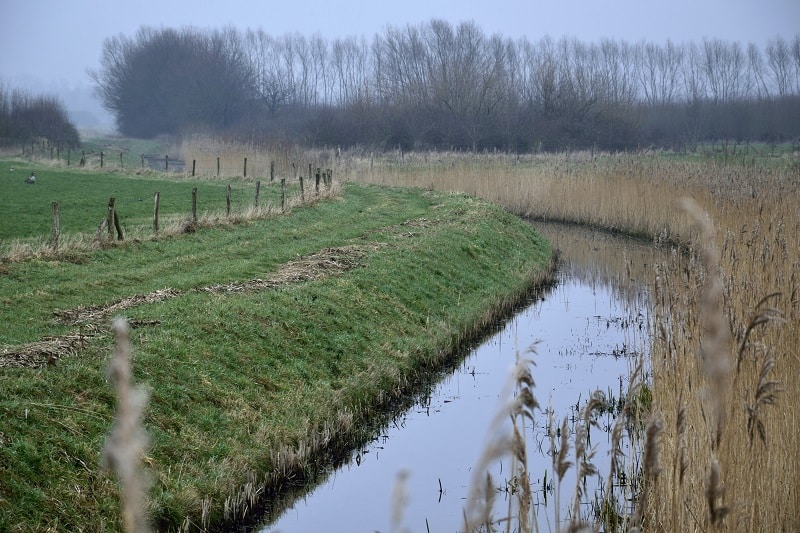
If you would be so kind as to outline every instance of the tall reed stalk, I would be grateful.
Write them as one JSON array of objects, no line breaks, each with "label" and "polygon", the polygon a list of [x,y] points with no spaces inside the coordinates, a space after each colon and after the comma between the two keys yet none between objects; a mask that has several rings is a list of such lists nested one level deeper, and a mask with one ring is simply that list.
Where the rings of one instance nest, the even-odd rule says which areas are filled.
[{"label": "tall reed stalk", "polygon": [[147,395],[144,388],[132,386],[132,373],[130,364],[131,350],[127,323],[122,319],[117,319],[114,323],[114,331],[116,339],[114,354],[109,366],[109,376],[115,387],[117,395],[117,408],[114,426],[105,444],[103,451],[103,464],[114,471],[119,479],[123,522],[123,530],[129,533],[150,531],[144,506],[147,485],[143,471],[140,467],[140,459],[147,446],[147,436],[142,424],[142,418],[147,399]]}]

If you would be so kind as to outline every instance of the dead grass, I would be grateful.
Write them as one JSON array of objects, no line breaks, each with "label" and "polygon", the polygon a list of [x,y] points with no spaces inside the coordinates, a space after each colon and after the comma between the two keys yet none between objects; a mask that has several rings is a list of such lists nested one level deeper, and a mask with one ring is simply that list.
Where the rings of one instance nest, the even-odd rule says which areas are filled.
[{"label": "dead grass", "polygon": [[[293,179],[303,175],[309,182],[318,167],[330,168],[330,153],[304,150],[295,145],[283,144],[262,145],[238,141],[229,141],[198,135],[184,141],[179,150],[187,162],[187,167],[191,169],[191,161],[195,162],[197,176],[216,177],[241,177],[254,180],[275,177],[289,177]],[[307,170],[310,162],[312,166],[312,174]]]}]

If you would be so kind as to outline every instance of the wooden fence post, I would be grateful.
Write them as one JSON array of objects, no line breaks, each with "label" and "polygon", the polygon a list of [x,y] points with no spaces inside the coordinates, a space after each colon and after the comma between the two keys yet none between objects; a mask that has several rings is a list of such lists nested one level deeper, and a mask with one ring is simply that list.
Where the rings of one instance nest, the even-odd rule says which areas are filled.
[{"label": "wooden fence post", "polygon": [[100,153],[100,168],[103,168],[104,166],[104,153],[102,150]]},{"label": "wooden fence post", "polygon": [[117,211],[116,212],[116,208],[114,211],[114,226],[116,230],[117,234],[117,240],[121,241],[124,240],[123,234]]},{"label": "wooden fence post", "polygon": [[154,197],[154,212],[153,229],[154,235],[157,235],[159,230],[159,212],[160,196],[160,192],[156,191]]},{"label": "wooden fence post", "polygon": [[231,186],[232,185],[228,184],[226,190],[226,217],[230,218],[231,204]]},{"label": "wooden fence post", "polygon": [[285,196],[286,198],[285,189],[285,178],[281,178],[281,211],[283,212],[285,209]]},{"label": "wooden fence post", "polygon": [[107,224],[108,240],[113,240],[114,223],[115,201],[115,197],[110,197],[108,204],[107,211],[107,218],[106,220]]},{"label": "wooden fence post", "polygon": [[68,149],[67,156],[67,166],[70,166],[71,150],[72,149]]},{"label": "wooden fence post", "polygon": [[220,174],[220,157],[217,157],[216,164],[217,162],[217,169],[216,174],[218,178]]},{"label": "wooden fence post", "polygon": [[274,179],[274,176],[275,162],[273,159],[270,164],[270,181],[271,183]]},{"label": "wooden fence post", "polygon": [[168,167],[169,159],[168,155],[165,155],[165,171],[168,171]]},{"label": "wooden fence post", "polygon": [[196,164],[196,160],[194,159],[193,158],[192,167],[192,177],[196,176],[195,175]]},{"label": "wooden fence post", "polygon": [[305,201],[304,188],[304,181],[302,176],[299,177],[299,178],[301,197],[301,201],[303,202]]},{"label": "wooden fence post", "polygon": [[254,207],[258,209],[259,203],[260,187],[261,183],[262,182],[258,181],[256,183],[255,196]]},{"label": "wooden fence post", "polygon": [[318,166],[315,176],[315,191],[318,195],[319,192],[319,188],[321,176],[320,169]]},{"label": "wooden fence post", "polygon": [[193,224],[197,224],[197,188],[193,186],[192,193],[192,220]]},{"label": "wooden fence post", "polygon": [[247,157],[244,157],[244,158],[243,177],[246,178],[247,176]]},{"label": "wooden fence post", "polygon": [[58,250],[60,232],[59,209],[59,204],[56,200],[52,202],[53,218],[53,249]]}]

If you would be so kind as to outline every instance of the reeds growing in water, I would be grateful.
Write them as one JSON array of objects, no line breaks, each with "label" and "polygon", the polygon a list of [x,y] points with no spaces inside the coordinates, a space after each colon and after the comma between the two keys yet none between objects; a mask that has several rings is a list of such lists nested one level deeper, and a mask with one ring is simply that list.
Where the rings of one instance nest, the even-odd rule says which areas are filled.
[{"label": "reeds growing in water", "polygon": [[[530,156],[445,154],[407,154],[376,162],[362,154],[348,161],[346,176],[355,181],[460,191],[486,198],[524,216],[583,224],[644,237],[657,245],[670,242],[680,247],[670,261],[653,266],[649,287],[654,306],[651,326],[652,418],[644,423],[642,471],[638,507],[620,529],[634,527],[654,531],[790,531],[800,529],[800,493],[795,489],[800,478],[798,422],[800,390],[800,279],[800,196],[796,161],[736,161],[725,163],[671,154],[604,156],[595,159],[586,154]],[[568,464],[564,442],[551,441],[556,476]]]}]

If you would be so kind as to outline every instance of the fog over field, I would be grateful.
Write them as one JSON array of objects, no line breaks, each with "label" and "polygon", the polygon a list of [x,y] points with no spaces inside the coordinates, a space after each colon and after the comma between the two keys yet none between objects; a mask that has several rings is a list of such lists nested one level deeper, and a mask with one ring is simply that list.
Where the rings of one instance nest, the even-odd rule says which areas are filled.
[{"label": "fog over field", "polygon": [[0,19],[4,22],[0,37],[0,84],[12,89],[22,89],[34,94],[53,94],[63,101],[72,119],[79,128],[112,127],[113,121],[93,95],[93,83],[87,72],[99,67],[104,40],[119,35],[133,36],[141,26],[170,27],[261,29],[274,36],[290,34],[319,35],[327,39],[363,35],[368,39],[388,26],[418,25],[436,18],[455,24],[473,20],[487,35],[498,34],[513,39],[525,37],[533,41],[547,35],[557,38],[567,35],[589,43],[608,37],[633,43],[643,40],[661,43],[669,39],[676,42],[699,41],[706,37],[755,44],[763,48],[768,40],[780,36],[788,39],[797,33],[800,19],[800,3],[796,0],[681,0],[646,2],[639,0],[567,0],[563,1],[523,0],[496,0],[492,2],[472,2],[460,0],[407,0],[400,2],[297,0],[290,2],[239,0],[205,5],[185,0],[162,2],[151,0],[109,3],[98,0],[75,0],[68,2],[45,0],[4,0],[0,5]]}]

